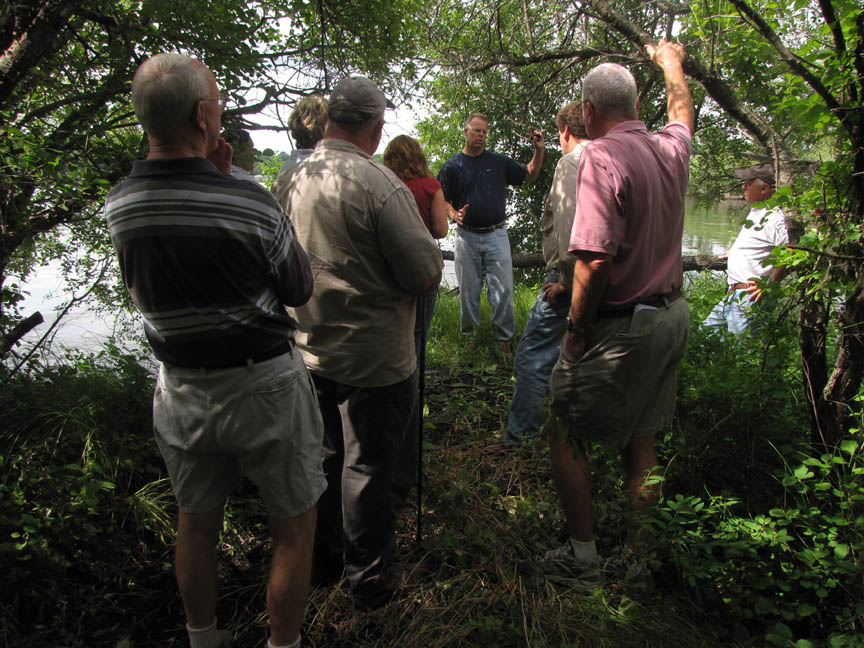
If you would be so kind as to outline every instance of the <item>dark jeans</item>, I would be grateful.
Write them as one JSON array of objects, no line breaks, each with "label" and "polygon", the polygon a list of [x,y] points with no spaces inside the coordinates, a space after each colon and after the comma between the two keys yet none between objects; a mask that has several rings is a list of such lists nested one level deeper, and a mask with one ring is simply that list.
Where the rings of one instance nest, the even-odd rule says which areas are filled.
[{"label": "dark jeans", "polygon": [[328,488],[319,500],[314,559],[319,566],[341,562],[343,553],[346,573],[351,590],[356,597],[373,598],[394,589],[398,576],[393,565],[396,547],[395,529],[397,517],[417,479],[417,428],[412,417],[418,395],[417,372],[407,379],[390,386],[369,388],[344,385],[313,374],[324,426],[323,462]]}]

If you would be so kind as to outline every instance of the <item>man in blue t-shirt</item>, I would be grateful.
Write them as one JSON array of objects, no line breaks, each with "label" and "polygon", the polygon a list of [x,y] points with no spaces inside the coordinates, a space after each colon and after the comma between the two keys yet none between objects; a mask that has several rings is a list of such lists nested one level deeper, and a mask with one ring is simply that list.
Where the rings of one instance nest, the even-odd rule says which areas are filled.
[{"label": "man in blue t-shirt", "polygon": [[485,266],[488,298],[492,311],[492,319],[502,355],[509,360],[512,356],[511,343],[514,332],[512,261],[509,240],[506,230],[506,186],[532,182],[540,174],[545,148],[543,131],[531,128],[529,133],[534,149],[533,155],[527,166],[485,149],[489,121],[483,114],[475,113],[468,118],[464,129],[465,145],[462,151],[449,159],[443,166],[438,177],[447,201],[452,207],[450,217],[457,225],[454,253],[456,274],[460,290],[460,324],[463,335],[472,339],[468,344],[473,346],[474,327],[479,323],[480,297]]}]

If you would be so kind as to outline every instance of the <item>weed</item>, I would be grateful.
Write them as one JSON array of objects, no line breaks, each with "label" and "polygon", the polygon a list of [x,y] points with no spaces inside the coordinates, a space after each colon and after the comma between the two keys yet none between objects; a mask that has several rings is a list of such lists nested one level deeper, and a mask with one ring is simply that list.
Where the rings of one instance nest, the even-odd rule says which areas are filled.
[{"label": "weed", "polygon": [[[457,297],[442,294],[433,322],[427,362],[422,543],[416,545],[417,519],[406,511],[398,525],[398,546],[403,571],[401,592],[388,607],[366,615],[354,609],[344,586],[312,590],[303,645],[401,647],[423,644],[445,647],[712,646],[861,646],[862,600],[861,563],[864,497],[859,430],[853,430],[837,448],[813,450],[807,443],[807,413],[797,397],[800,378],[791,331],[781,317],[767,337],[724,340],[707,334],[697,324],[723,291],[715,280],[700,280],[691,287],[692,332],[687,357],[681,368],[677,420],[658,439],[664,499],[643,518],[656,591],[650,600],[638,600],[617,583],[581,597],[549,585],[540,574],[537,558],[558,542],[564,522],[549,474],[549,454],[544,442],[508,449],[489,444],[506,419],[512,387],[511,369],[500,364],[486,307],[475,350],[469,350],[459,330]],[[0,562],[5,574],[0,600],[0,640],[24,648],[57,644],[97,648],[173,646],[184,644],[183,613],[174,581],[171,553],[175,507],[150,428],[152,378],[144,363],[115,349],[96,356],[72,354],[61,364],[10,380],[0,395],[4,423],[0,431]],[[218,557],[221,585],[217,616],[246,645],[259,645],[266,631],[264,589],[270,549],[266,513],[246,483],[228,503]],[[598,546],[608,556],[620,545],[625,516],[618,452],[591,448]],[[521,328],[537,290],[520,286],[516,291],[517,321]]]}]

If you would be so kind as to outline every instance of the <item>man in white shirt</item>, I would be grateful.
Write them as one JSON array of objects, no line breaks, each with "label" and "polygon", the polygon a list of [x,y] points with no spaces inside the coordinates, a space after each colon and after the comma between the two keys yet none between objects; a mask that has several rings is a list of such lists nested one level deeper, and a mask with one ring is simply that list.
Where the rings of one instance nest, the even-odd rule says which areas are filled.
[{"label": "man in white shirt", "polygon": [[[779,281],[786,272],[782,266],[775,267],[766,261],[775,247],[789,243],[789,239],[783,212],[780,208],[752,208],[728,255],[727,268],[728,288],[726,296],[716,305],[703,324],[719,330],[724,328],[735,334],[741,334],[749,330],[755,330],[755,323],[762,298],[762,290],[755,280],[767,277],[772,281]],[[767,201],[775,191],[775,174],[772,164],[760,164],[749,168],[736,170],[736,177],[744,181],[743,189],[745,200],[750,204]]]}]

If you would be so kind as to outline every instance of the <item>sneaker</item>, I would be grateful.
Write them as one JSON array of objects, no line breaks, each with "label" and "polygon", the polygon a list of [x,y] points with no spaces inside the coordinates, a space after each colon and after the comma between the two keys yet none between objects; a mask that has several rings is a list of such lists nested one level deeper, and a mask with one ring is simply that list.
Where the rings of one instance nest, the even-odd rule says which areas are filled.
[{"label": "sneaker", "polygon": [[220,641],[217,648],[233,648],[235,645],[235,639],[233,635],[230,631],[226,630],[219,630],[219,637]]},{"label": "sneaker", "polygon": [[507,449],[520,447],[522,444],[521,440],[515,438],[506,433],[501,436],[495,438],[488,443],[488,447],[493,448]]},{"label": "sneaker", "polygon": [[393,588],[386,588],[375,591],[367,592],[359,592],[355,590],[352,594],[353,603],[356,608],[365,612],[370,612],[378,609],[388,604],[396,595],[399,589]]},{"label": "sneaker", "polygon": [[602,585],[605,581],[604,572],[599,562],[593,563],[584,563],[577,560],[573,555],[569,542],[562,546],[547,552],[544,556],[542,565],[544,574],[549,581],[579,591],[585,592],[590,591]]}]

